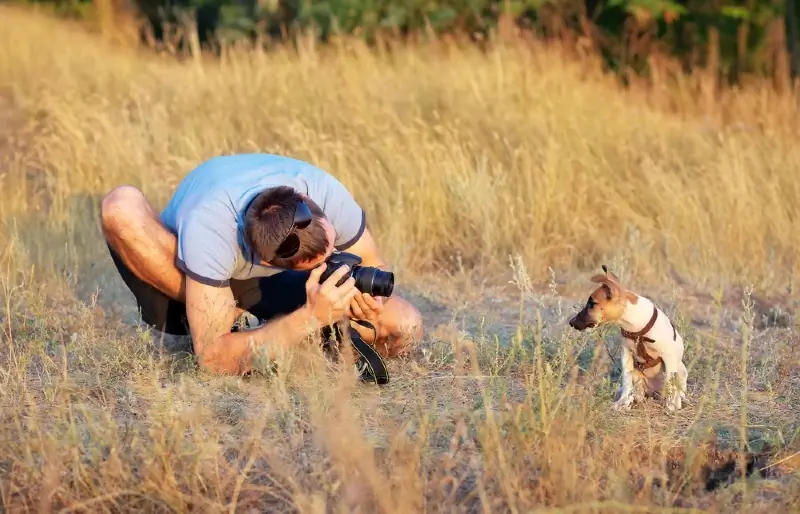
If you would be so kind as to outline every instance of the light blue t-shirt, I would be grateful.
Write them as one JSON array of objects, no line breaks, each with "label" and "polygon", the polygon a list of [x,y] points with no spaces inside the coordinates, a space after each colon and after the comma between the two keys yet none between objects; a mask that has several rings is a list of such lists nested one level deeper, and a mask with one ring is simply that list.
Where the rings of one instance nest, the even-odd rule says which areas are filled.
[{"label": "light blue t-shirt", "polygon": [[266,188],[285,185],[305,194],[318,204],[336,230],[335,247],[343,251],[356,242],[365,229],[365,213],[342,183],[332,175],[306,162],[278,155],[262,154],[240,154],[212,158],[193,169],[178,186],[172,198],[161,214],[161,220],[178,239],[176,266],[193,279],[209,285],[224,286],[232,279],[239,280],[273,275],[285,270],[259,264],[244,238],[244,210],[254,196]]}]

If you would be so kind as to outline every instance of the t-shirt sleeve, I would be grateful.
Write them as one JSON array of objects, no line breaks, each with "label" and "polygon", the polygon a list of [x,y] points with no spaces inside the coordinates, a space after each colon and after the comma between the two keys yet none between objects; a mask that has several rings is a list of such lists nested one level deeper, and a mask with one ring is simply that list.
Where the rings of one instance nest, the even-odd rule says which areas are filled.
[{"label": "t-shirt sleeve", "polygon": [[325,192],[322,208],[336,231],[337,236],[335,242],[336,250],[344,251],[356,243],[363,233],[366,227],[366,219],[365,212],[345,186],[341,182],[331,175],[327,175],[323,185]]},{"label": "t-shirt sleeve", "polygon": [[176,261],[176,266],[189,277],[203,284],[221,287],[229,284],[236,262],[236,248],[235,239],[236,229],[223,226],[220,221],[208,216],[195,216],[189,218],[178,227],[178,249]]}]

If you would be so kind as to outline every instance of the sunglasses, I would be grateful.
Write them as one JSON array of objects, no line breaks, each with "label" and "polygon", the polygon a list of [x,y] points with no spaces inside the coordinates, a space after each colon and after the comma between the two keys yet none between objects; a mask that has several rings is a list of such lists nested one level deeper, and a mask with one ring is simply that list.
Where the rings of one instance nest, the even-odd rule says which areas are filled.
[{"label": "sunglasses", "polygon": [[302,200],[296,207],[292,224],[286,236],[275,252],[275,256],[281,258],[289,258],[295,255],[298,251],[300,247],[300,239],[295,230],[308,228],[313,218],[311,211],[307,204]]}]

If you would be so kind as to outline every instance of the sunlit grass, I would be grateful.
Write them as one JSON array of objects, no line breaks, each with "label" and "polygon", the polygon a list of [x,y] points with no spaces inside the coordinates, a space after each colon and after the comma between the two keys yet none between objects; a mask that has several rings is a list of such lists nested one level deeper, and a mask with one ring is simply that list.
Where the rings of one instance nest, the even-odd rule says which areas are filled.
[{"label": "sunlit grass", "polygon": [[[262,53],[231,52],[222,62],[185,63],[103,45],[98,38],[47,19],[0,7],[0,299],[0,501],[7,510],[136,511],[402,512],[439,511],[523,512],[552,506],[576,512],[656,511],[677,506],[787,513],[800,499],[797,466],[800,383],[797,335],[789,322],[766,324],[731,288],[753,284],[758,292],[784,292],[792,285],[800,241],[793,235],[800,189],[795,178],[800,161],[795,104],[762,91],[730,93],[704,115],[691,91],[667,85],[661,94],[620,90],[588,64],[568,61],[557,50],[511,44],[482,53],[472,48],[401,48],[382,58],[349,41],[336,50]],[[110,264],[96,221],[100,197],[117,184],[135,184],[160,208],[184,173],[209,156],[236,151],[278,152],[309,160],[339,176],[361,203],[386,255],[397,267],[402,288],[446,311],[469,303],[466,318],[440,316],[412,360],[392,363],[393,382],[385,388],[362,386],[311,350],[279,363],[282,374],[245,380],[199,374],[190,359],[163,354],[150,336],[124,325],[111,300],[131,302]],[[617,338],[613,333],[581,335],[563,329],[573,301],[559,298],[559,284],[611,261],[638,294],[668,293],[674,281],[720,296],[703,311],[677,299],[661,301],[686,339],[691,403],[673,419],[654,403],[617,416],[608,409],[615,391]],[[773,448],[758,464],[767,477],[705,492],[704,462],[733,460],[711,444],[737,449],[744,435],[753,450]],[[494,284],[518,283],[511,299],[489,304]],[[481,324],[484,306],[504,327]]]}]

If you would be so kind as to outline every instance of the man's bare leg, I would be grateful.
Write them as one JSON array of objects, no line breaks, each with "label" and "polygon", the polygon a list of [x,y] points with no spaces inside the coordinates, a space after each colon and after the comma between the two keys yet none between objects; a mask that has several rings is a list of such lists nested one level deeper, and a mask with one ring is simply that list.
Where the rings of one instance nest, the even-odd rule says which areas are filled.
[{"label": "man's bare leg", "polygon": [[163,224],[141,191],[131,186],[120,186],[108,193],[101,203],[101,222],[105,239],[131,271],[142,280],[159,290],[174,300],[185,301],[185,276],[174,264],[177,248],[177,239]]}]

